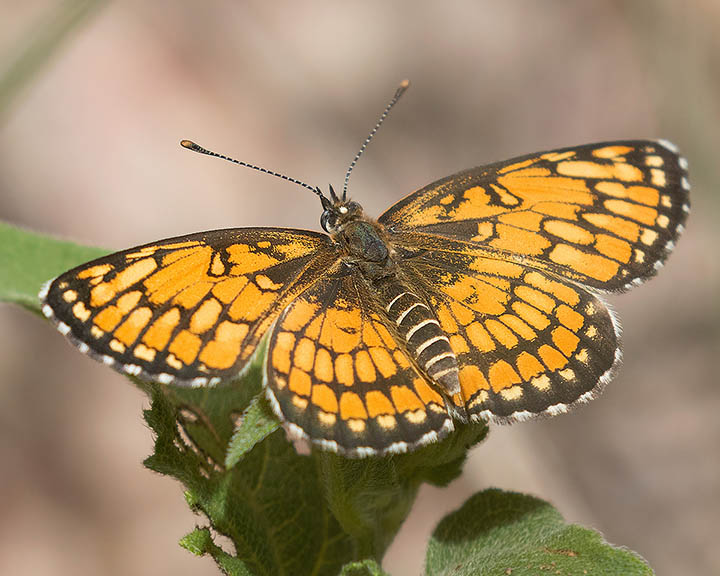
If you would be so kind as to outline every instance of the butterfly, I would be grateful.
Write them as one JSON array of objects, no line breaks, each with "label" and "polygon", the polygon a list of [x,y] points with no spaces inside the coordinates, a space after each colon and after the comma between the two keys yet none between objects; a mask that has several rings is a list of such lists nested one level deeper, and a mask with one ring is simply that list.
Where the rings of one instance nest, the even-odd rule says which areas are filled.
[{"label": "butterfly", "polygon": [[[601,297],[603,293],[624,291],[654,275],[675,245],[689,211],[687,163],[670,142],[637,140],[603,142],[533,154],[456,173],[410,194],[373,221],[347,195],[348,178],[357,159],[407,85],[403,83],[351,165],[340,196],[330,186],[329,195],[292,178],[261,169],[311,189],[322,200],[321,232],[274,228],[244,228],[209,231],[156,242],[108,255],[70,270],[49,283],[40,294],[43,312],[81,351],[125,374],[166,384],[207,387],[235,379],[268,341],[263,363],[264,387],[270,404],[290,435],[353,458],[406,452],[448,436],[457,421],[512,422],[561,413],[596,396],[615,374],[621,359],[618,321]],[[214,153],[186,140],[182,146],[259,169]]]}]

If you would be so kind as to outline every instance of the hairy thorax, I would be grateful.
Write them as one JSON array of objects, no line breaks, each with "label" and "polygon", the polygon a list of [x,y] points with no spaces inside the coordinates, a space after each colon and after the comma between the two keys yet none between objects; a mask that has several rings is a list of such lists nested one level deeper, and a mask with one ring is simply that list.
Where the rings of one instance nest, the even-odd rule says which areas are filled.
[{"label": "hairy thorax", "polygon": [[393,261],[391,248],[386,241],[380,225],[364,219],[357,219],[349,222],[337,233],[336,238],[341,244],[347,255],[346,263],[352,266],[357,266],[368,281],[373,282],[395,272],[396,268]]}]

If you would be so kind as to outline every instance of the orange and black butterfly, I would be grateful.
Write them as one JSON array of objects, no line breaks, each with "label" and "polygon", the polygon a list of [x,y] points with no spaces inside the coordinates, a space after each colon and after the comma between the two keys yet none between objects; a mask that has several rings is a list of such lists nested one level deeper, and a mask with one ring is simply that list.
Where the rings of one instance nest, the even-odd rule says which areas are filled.
[{"label": "orange and black butterfly", "polygon": [[[417,190],[374,220],[367,217],[358,203],[346,198],[348,173],[342,195],[328,195],[303,183],[321,198],[323,233],[275,228],[245,228],[212,231],[156,242],[107,256],[65,272],[42,291],[43,311],[80,350],[126,374],[167,384],[204,386],[232,380],[246,368],[265,337],[269,340],[263,369],[266,392],[275,413],[292,435],[352,457],[405,452],[448,435],[458,420],[509,422],[564,412],[577,403],[588,401],[611,379],[621,359],[618,322],[601,298],[602,293],[623,291],[654,275],[673,247],[689,210],[686,162],[669,142],[640,140],[592,144],[539,153],[461,172]],[[384,112],[371,137],[407,85],[403,84]],[[185,140],[183,146],[218,156]]]}]

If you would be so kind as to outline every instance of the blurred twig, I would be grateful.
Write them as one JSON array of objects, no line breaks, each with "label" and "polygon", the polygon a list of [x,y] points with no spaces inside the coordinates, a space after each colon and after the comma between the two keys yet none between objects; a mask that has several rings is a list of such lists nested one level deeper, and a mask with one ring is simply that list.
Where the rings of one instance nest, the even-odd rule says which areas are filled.
[{"label": "blurred twig", "polygon": [[0,123],[4,120],[13,102],[24,88],[43,68],[58,51],[63,42],[69,39],[72,33],[83,23],[99,8],[105,4],[107,0],[65,0],[37,27],[36,33],[25,36],[25,46],[19,46],[15,58],[11,57],[0,77]]}]

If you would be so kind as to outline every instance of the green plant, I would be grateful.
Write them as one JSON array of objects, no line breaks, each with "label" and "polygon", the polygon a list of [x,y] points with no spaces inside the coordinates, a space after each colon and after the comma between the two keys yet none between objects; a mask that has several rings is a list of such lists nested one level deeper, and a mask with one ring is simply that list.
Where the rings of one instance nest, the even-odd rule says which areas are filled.
[{"label": "green plant", "polygon": [[[257,361],[240,380],[216,388],[182,389],[134,381],[151,398],[151,407],[143,416],[155,435],[155,451],[145,462],[146,467],[177,479],[184,487],[186,501],[202,522],[179,543],[194,554],[211,556],[225,573],[246,575],[309,574],[380,575],[383,554],[407,516],[421,483],[443,486],[459,476],[468,450],[485,439],[488,431],[484,424],[461,426],[445,440],[405,455],[353,460],[317,450],[300,456],[284,435],[263,396],[261,367]],[[462,507],[438,523],[427,549],[426,574],[433,575],[621,574],[626,575],[653,574],[648,565],[635,553],[609,545],[595,531],[566,523],[550,504],[526,495],[491,489],[475,494]],[[0,223],[0,300],[16,303],[39,314],[38,292],[44,282],[68,268],[103,254],[101,249],[84,247],[31,233]],[[230,540],[233,549],[227,549],[218,534]]]}]

